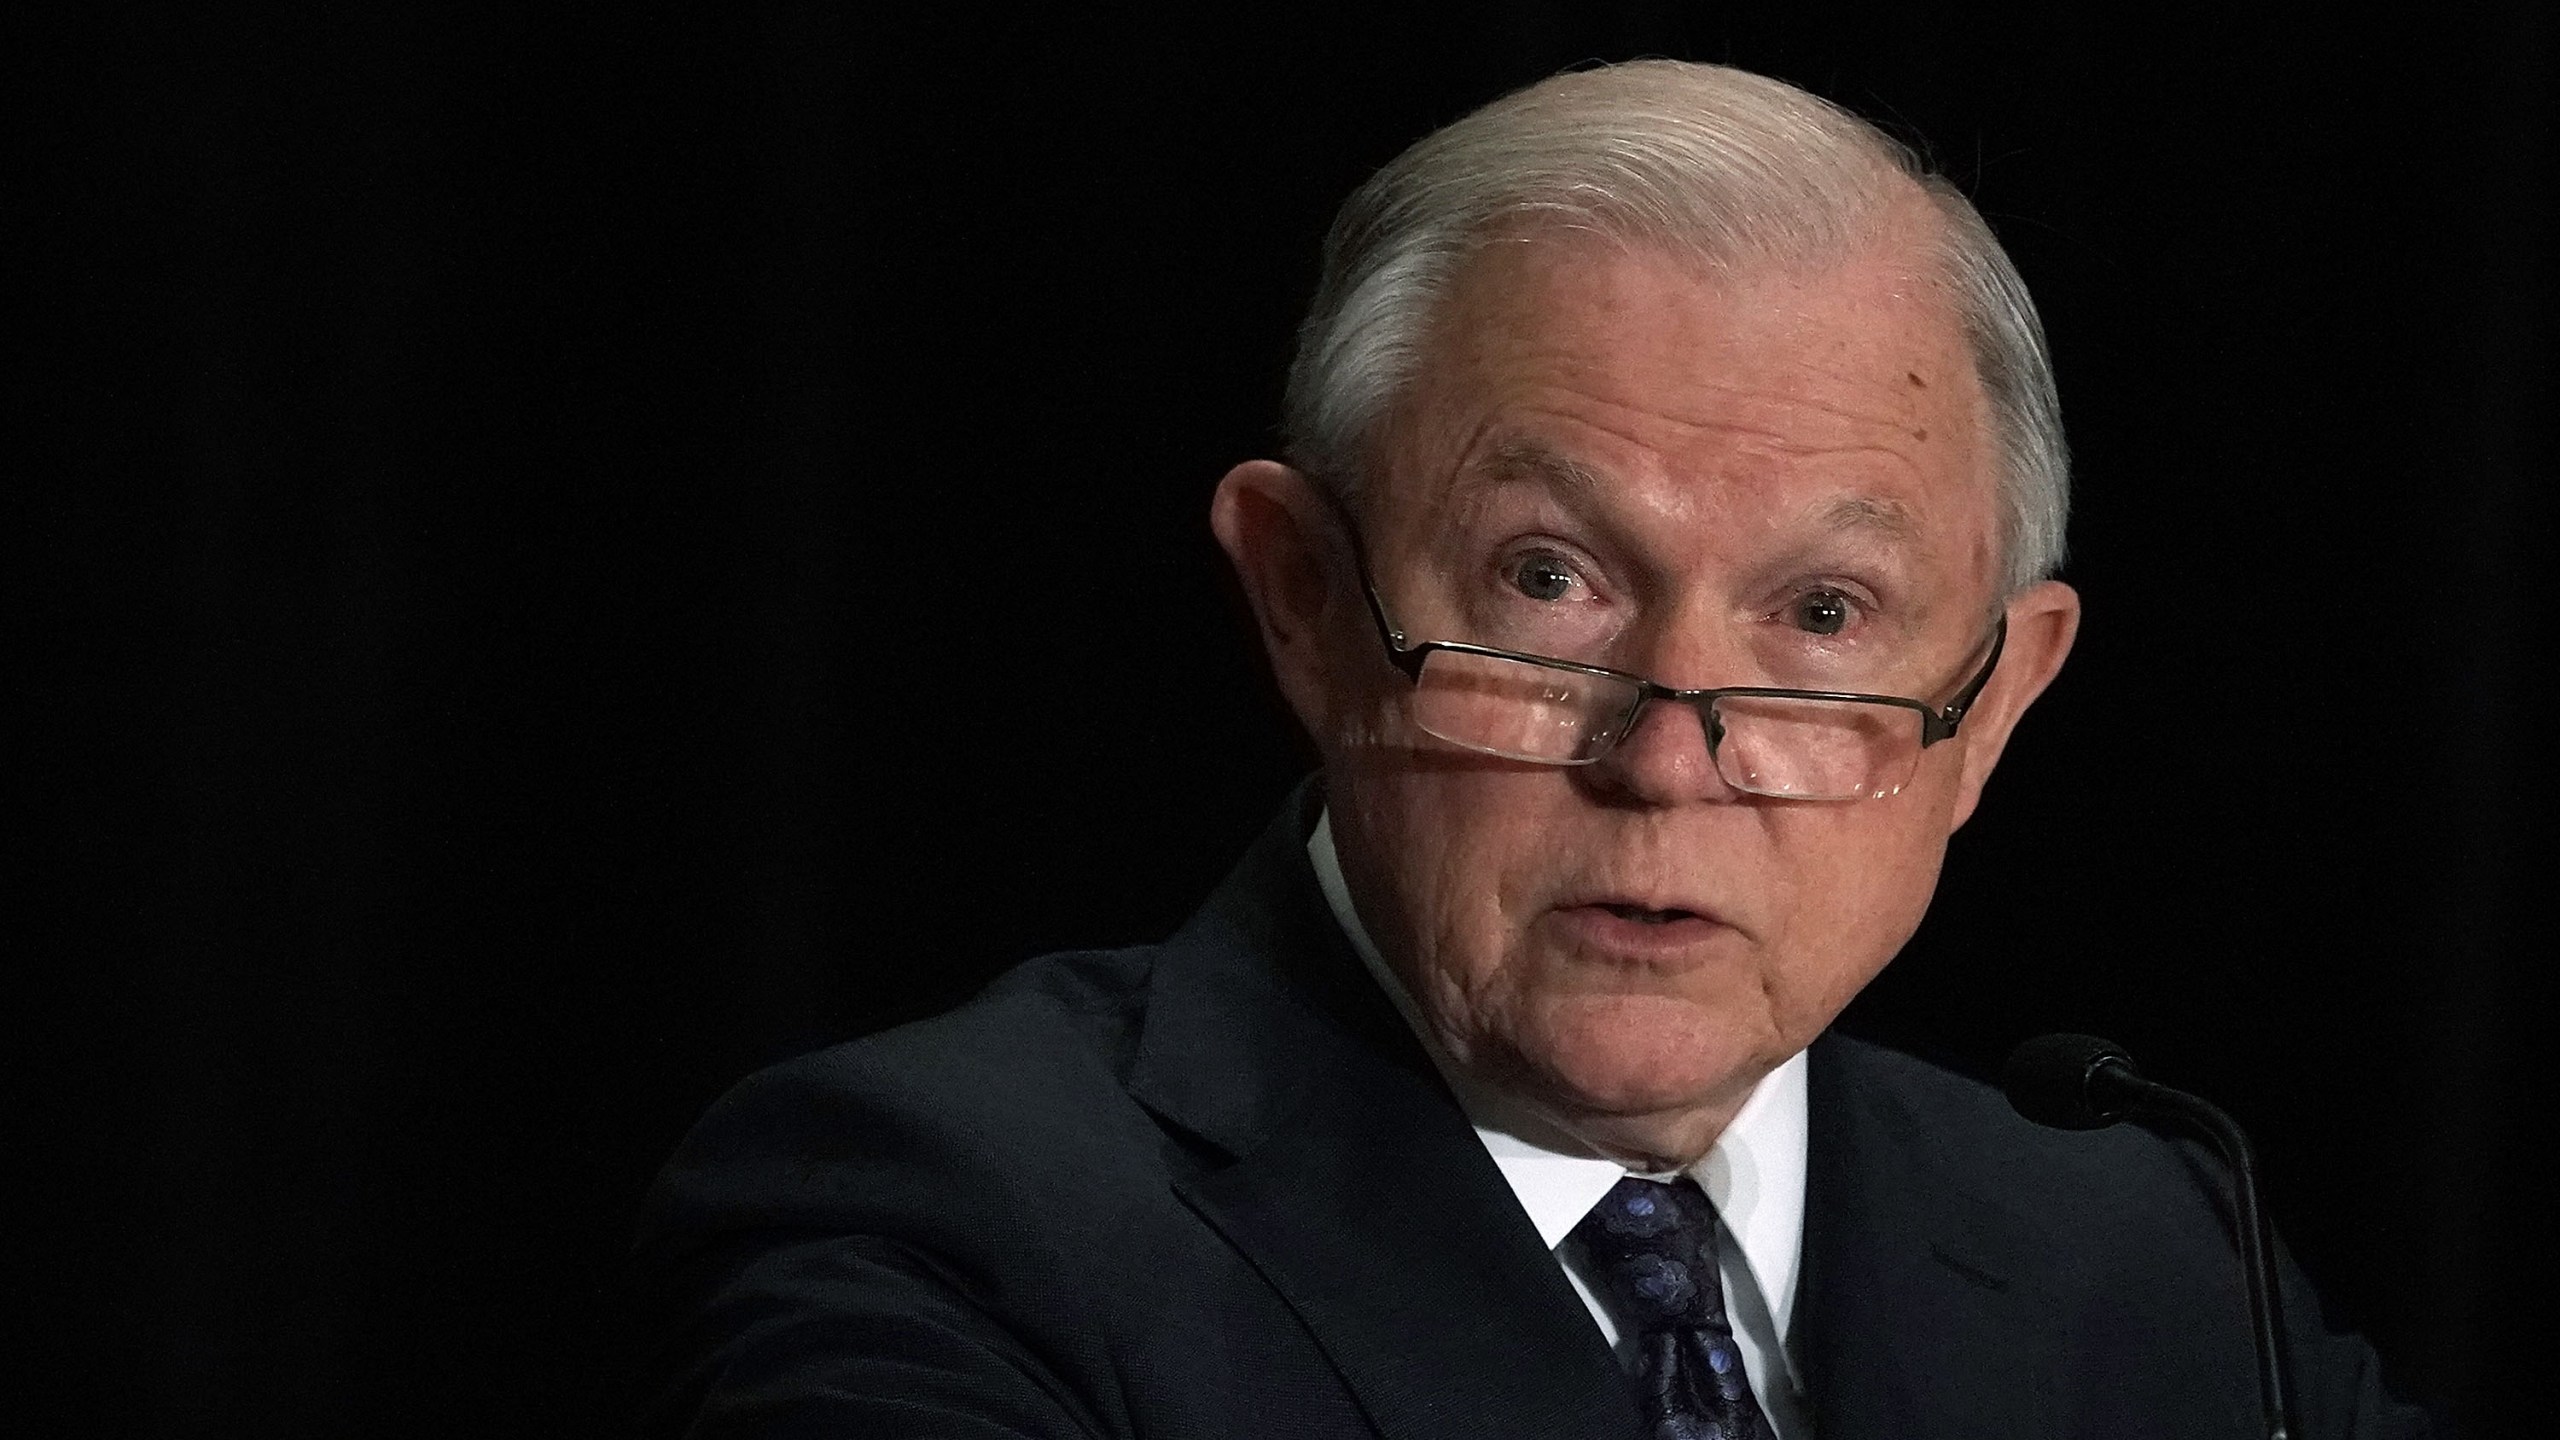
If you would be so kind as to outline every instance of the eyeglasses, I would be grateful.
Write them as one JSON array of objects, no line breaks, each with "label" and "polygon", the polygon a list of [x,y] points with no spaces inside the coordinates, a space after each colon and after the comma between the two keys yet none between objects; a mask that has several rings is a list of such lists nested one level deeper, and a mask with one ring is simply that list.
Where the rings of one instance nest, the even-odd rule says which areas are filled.
[{"label": "eyeglasses", "polygon": [[1415,686],[1414,719],[1423,731],[1462,748],[1518,761],[1566,766],[1596,763],[1632,730],[1647,701],[1686,704],[1700,715],[1713,761],[1726,785],[1752,795],[1797,800],[1880,798],[1897,793],[1915,775],[1921,750],[1951,737],[1996,668],[2005,642],[2005,614],[1994,628],[1982,665],[1944,707],[1896,696],[1755,686],[1678,689],[1607,667],[1451,641],[1412,641],[1389,619],[1354,531],[1354,559],[1389,660]]}]

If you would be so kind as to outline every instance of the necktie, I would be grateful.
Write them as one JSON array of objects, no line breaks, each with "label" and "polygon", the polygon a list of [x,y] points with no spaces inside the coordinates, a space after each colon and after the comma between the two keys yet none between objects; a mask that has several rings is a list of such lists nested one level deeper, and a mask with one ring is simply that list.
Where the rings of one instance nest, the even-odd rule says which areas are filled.
[{"label": "necktie", "polygon": [[1656,1182],[1631,1176],[1621,1179],[1572,1232],[1585,1247],[1593,1275],[1624,1324],[1632,1327],[1641,1364],[1641,1403],[1654,1440],[1770,1440],[1772,1432],[1750,1387],[1723,1303],[1714,1208],[1690,1181]]}]

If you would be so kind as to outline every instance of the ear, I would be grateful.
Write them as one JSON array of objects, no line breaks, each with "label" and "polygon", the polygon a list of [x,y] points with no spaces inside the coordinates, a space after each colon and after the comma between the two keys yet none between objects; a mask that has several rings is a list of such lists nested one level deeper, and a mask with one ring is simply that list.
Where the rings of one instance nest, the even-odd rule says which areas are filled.
[{"label": "ear", "polygon": [[2025,589],[2007,603],[2007,639],[1993,676],[1964,718],[1956,742],[1962,744],[1962,774],[1952,826],[1961,826],[1970,816],[2020,717],[2055,677],[2073,645],[2082,611],[2076,591],[2060,581],[2044,581]]},{"label": "ear", "polygon": [[1256,459],[1236,466],[1219,482],[1210,510],[1211,529],[1232,562],[1252,609],[1284,697],[1321,749],[1330,734],[1329,724],[1339,707],[1334,667],[1328,664],[1327,641],[1338,626],[1337,604],[1340,596],[1331,559],[1339,547],[1330,510],[1309,476],[1277,462]]}]

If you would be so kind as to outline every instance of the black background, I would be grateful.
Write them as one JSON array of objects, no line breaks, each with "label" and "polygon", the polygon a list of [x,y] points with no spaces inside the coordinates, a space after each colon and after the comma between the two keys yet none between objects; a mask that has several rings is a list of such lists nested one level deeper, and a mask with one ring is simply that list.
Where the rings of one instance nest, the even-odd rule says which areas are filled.
[{"label": "black background", "polygon": [[1406,140],[1562,65],[1651,52],[1732,61],[1805,84],[1924,142],[1991,215],[2045,306],[2079,464],[2072,561],[2087,629],[1952,855],[1934,916],[1851,1023],[1983,1074],[2025,1033],[2084,1028],[2124,1040],[2156,1075],[2222,1097],[2262,1138],[2276,1213],[2315,1275],[2415,1386],[2463,1402],[2485,1433],[2522,1433],[2548,1272],[2547,940],[2527,931],[2547,813],[2553,209],[2552,22],[2528,4],[2269,17],[1495,3],[1442,13],[1090,16],[792,8],[99,12],[20,54],[19,336],[7,570],[20,895],[22,1191],[50,1218],[20,1233],[27,1398],[69,1434],[577,1434],[613,1429],[614,1273],[646,1178],[701,1106],[763,1060],[949,1004],[1026,954],[1162,934],[1221,872],[1303,765],[1202,519],[1215,476],[1271,446],[1281,368],[1330,207]]}]

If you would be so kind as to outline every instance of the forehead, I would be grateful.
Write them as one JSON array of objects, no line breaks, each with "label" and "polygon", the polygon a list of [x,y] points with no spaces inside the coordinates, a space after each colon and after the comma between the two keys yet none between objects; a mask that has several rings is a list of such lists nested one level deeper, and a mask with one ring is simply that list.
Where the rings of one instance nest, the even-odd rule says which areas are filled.
[{"label": "forehead", "polygon": [[1733,540],[1775,530],[1853,526],[1942,553],[1947,564],[1991,575],[1994,506],[1983,400],[1960,325],[1917,244],[1891,241],[1834,264],[1728,274],[1692,260],[1579,235],[1533,234],[1491,244],[1472,261],[1428,336],[1424,362],[1387,435],[1388,511],[1451,521],[1522,491],[1624,512],[1623,519]]}]

